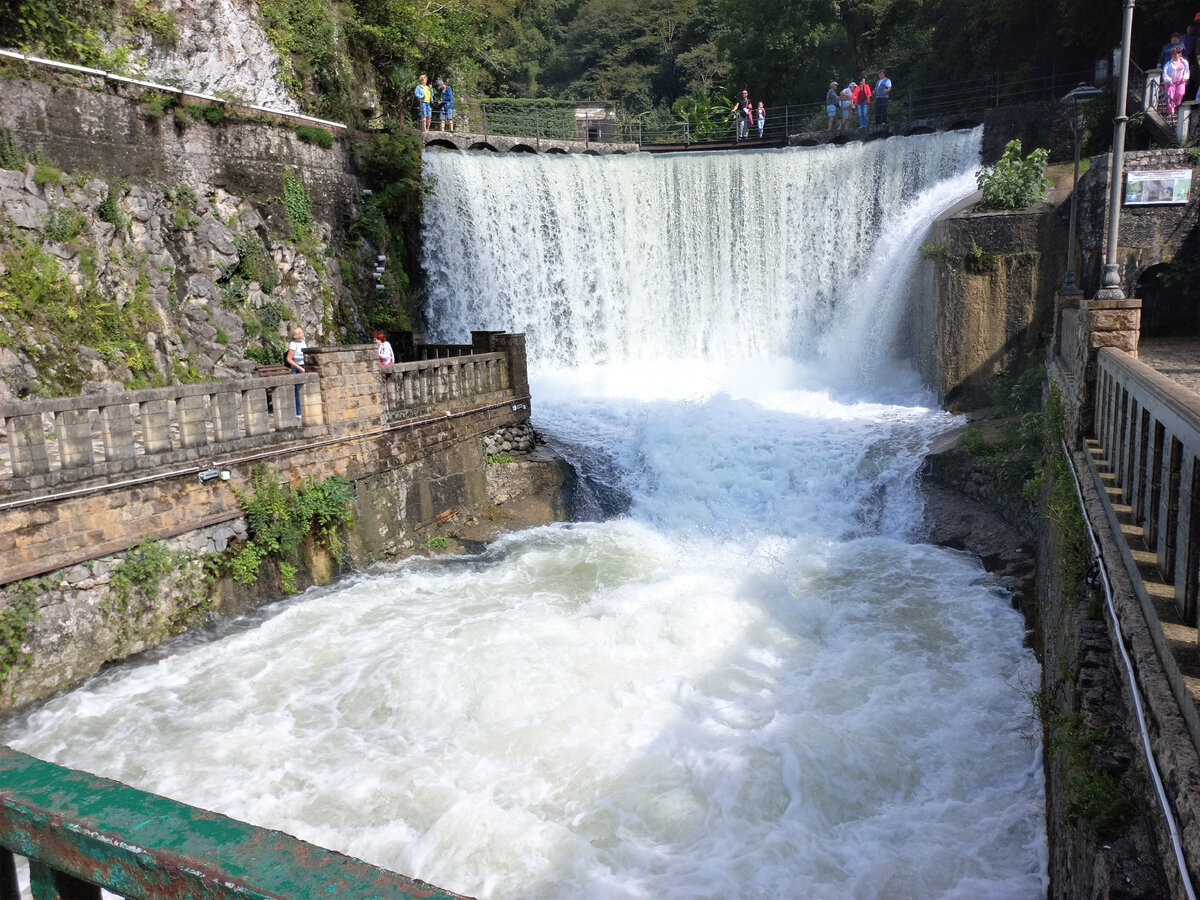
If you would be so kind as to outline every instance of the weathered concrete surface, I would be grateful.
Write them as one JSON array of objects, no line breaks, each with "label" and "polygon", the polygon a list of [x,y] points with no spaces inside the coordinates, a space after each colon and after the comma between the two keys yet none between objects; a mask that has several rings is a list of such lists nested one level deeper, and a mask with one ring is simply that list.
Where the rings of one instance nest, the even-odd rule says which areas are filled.
[{"label": "weathered concrete surface", "polygon": [[1066,254],[1064,199],[1070,190],[1066,185],[1049,189],[1044,200],[1028,210],[1009,211],[975,209],[977,193],[934,223],[923,247],[923,286],[904,331],[912,359],[949,409],[962,410],[987,404],[990,385],[996,375],[1023,370],[1031,353],[1040,350],[1051,331],[1054,293],[1063,280]]},{"label": "weathered concrete surface", "polygon": [[[1145,324],[1149,334],[1166,334],[1186,328],[1193,330],[1200,328],[1200,309],[1193,279],[1165,283],[1157,277],[1160,267],[1179,258],[1194,259],[1200,254],[1200,204],[1195,203],[1197,163],[1185,148],[1127,152],[1124,156],[1125,172],[1140,170],[1193,170],[1192,202],[1176,205],[1121,206],[1116,259],[1121,268],[1122,287],[1127,297],[1141,297],[1145,302]],[[1100,288],[1106,249],[1109,155],[1092,157],[1089,170],[1081,177],[1079,189],[1079,238],[1081,269],[1080,285],[1089,298]]]}]

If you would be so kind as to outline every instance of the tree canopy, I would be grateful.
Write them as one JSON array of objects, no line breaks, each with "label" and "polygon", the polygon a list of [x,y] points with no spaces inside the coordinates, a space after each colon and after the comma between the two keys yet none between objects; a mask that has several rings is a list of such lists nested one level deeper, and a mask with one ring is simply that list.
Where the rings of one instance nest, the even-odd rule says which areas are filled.
[{"label": "tree canopy", "polygon": [[[293,71],[293,90],[311,111],[354,118],[355,99],[364,83],[374,83],[395,117],[411,116],[410,90],[418,73],[452,76],[459,96],[611,100],[630,115],[671,117],[673,105],[688,98],[734,97],[744,88],[769,105],[820,102],[830,79],[842,81],[886,67],[900,96],[908,87],[964,84],[1002,72],[1012,77],[1054,71],[1066,76],[1086,72],[1120,42],[1122,0],[818,0],[340,0],[257,0],[261,18]],[[162,0],[31,0],[0,6],[0,41],[98,65],[106,47],[95,33],[169,14]],[[1179,0],[1139,0],[1135,13],[1134,61],[1151,68],[1170,32],[1192,23],[1194,7]]]}]

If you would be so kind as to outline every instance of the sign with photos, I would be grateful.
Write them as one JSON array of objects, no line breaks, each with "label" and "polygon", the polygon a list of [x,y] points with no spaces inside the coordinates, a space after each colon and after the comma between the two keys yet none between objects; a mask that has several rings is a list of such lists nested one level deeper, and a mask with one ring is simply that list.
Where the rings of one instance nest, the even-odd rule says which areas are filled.
[{"label": "sign with photos", "polygon": [[1125,205],[1174,204],[1183,204],[1188,202],[1190,195],[1192,172],[1190,169],[1143,171],[1126,171]]}]

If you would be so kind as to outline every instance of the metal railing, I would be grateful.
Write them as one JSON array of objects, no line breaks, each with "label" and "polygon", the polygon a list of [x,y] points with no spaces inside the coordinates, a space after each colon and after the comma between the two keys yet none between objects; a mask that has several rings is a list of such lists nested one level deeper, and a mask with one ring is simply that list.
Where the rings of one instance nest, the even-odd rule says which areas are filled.
[{"label": "metal railing", "polygon": [[[527,137],[536,141],[570,141],[628,143],[641,146],[714,144],[754,146],[758,143],[777,145],[795,134],[829,131],[825,101],[767,107],[766,123],[760,135],[757,124],[750,125],[748,136],[739,139],[735,114],[704,125],[683,121],[665,122],[624,118],[616,115],[602,118],[576,116],[574,105],[555,101],[542,108],[505,101],[484,100],[459,103],[457,127],[464,131],[510,137]],[[918,121],[979,114],[987,109],[1038,102],[1057,103],[1071,88],[1092,78],[1092,71],[1050,72],[1020,79],[1003,73],[973,80],[929,86],[899,84],[889,97],[888,126]],[[839,108],[833,124],[834,130],[858,131],[857,112],[852,109],[845,121]],[[869,127],[876,127],[874,108],[870,110]]]},{"label": "metal railing", "polygon": [[87,773],[49,763],[7,747],[0,747],[0,900],[18,900],[20,895],[13,853],[28,859],[33,897],[38,900],[99,900],[102,888],[132,900],[172,897],[237,898],[329,898],[335,900],[462,900],[462,896],[300,840],[282,832],[265,829]]},{"label": "metal railing", "polygon": [[193,91],[189,91],[178,87],[129,77],[118,73],[44,58],[8,49],[0,49],[0,59],[9,59],[26,63],[99,78],[115,84],[126,84],[197,100],[212,104],[229,106],[302,122],[313,123],[333,129],[347,130],[347,126],[343,123],[318,118],[291,111],[285,111]]}]

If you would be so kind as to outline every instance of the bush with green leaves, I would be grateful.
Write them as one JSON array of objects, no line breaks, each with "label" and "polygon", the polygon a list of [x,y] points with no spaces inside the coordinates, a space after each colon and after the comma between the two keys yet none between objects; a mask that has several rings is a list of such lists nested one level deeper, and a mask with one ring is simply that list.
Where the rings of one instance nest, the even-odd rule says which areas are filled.
[{"label": "bush with green leaves", "polygon": [[40,597],[51,589],[50,578],[40,577],[17,582],[8,588],[6,601],[0,604],[0,685],[8,682],[14,672],[24,668],[33,660],[27,643],[34,623],[40,615]]},{"label": "bush with green leaves", "polygon": [[295,131],[298,137],[302,142],[315,145],[327,149],[332,147],[334,143],[334,137],[331,132],[324,128],[316,126],[306,125],[301,125],[296,127]]},{"label": "bush with green leaves", "polygon": [[1048,159],[1048,150],[1039,147],[1022,159],[1022,146],[1020,140],[1014,139],[1007,144],[1001,158],[992,169],[979,169],[976,175],[977,183],[983,194],[981,205],[987,208],[1002,209],[1021,209],[1033,205],[1043,196],[1047,182],[1044,174]]},{"label": "bush with green leaves", "polygon": [[313,219],[311,200],[301,178],[289,168],[284,170],[283,191],[283,201],[292,241],[300,242],[311,235]]},{"label": "bush with green leaves", "polygon": [[281,483],[277,475],[266,466],[258,466],[252,472],[252,492],[246,492],[235,486],[234,490],[246,518],[249,535],[247,542],[231,561],[233,579],[243,584],[251,584],[256,580],[263,559],[271,555],[279,561],[284,590],[295,590],[295,567],[302,542],[311,533],[319,545],[325,547],[338,562],[342,559],[345,548],[342,532],[353,524],[350,482],[336,476],[321,480],[311,475],[299,490],[294,491]]}]

